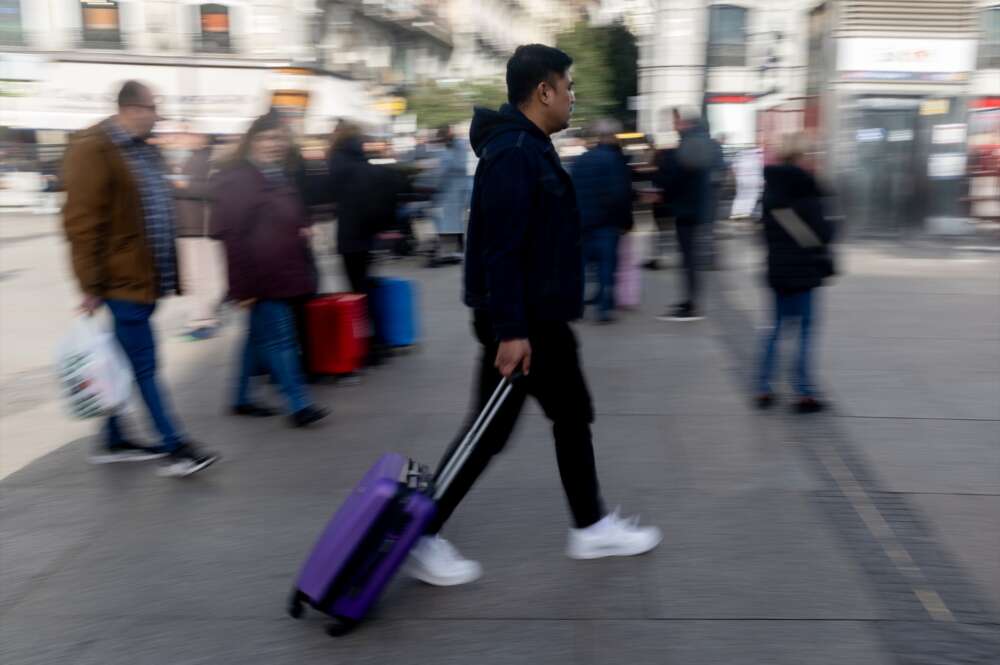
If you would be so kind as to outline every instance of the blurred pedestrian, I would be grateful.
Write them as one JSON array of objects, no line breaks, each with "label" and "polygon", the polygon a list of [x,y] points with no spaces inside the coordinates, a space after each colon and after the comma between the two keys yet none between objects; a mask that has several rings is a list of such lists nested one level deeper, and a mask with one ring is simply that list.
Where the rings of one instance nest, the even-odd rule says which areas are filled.
[{"label": "blurred pedestrian", "polygon": [[[328,172],[331,197],[336,205],[337,227],[337,245],[352,292],[368,295],[369,309],[374,285],[370,275],[375,238],[377,234],[395,227],[400,199],[411,190],[408,180],[403,172],[386,165],[369,163],[364,150],[364,138],[360,127],[347,121],[341,121],[332,135]],[[379,362],[383,352],[378,330],[374,328],[369,363]]]},{"label": "blurred pedestrian", "polygon": [[264,364],[278,384],[288,404],[291,423],[297,427],[307,426],[325,417],[328,411],[315,405],[303,385],[295,323],[289,300],[316,292],[317,276],[310,246],[311,227],[300,193],[284,167],[291,144],[291,137],[277,115],[269,113],[256,119],[241,142],[234,162],[221,173],[216,180],[211,222],[214,234],[224,243],[228,263],[229,298],[248,311],[247,334],[240,360],[232,411],[235,415],[261,417],[276,416],[276,411],[253,400],[250,394],[251,378]]},{"label": "blurred pedestrian", "polygon": [[[438,133],[439,150],[435,172],[436,190],[432,203],[433,215],[437,239],[432,255],[428,261],[428,267],[460,263],[464,249],[464,240],[466,229],[466,219],[471,193],[471,183],[467,169],[469,147],[466,141],[457,138],[450,127],[442,127]],[[449,255],[444,252],[450,240],[455,250]]]},{"label": "blurred pedestrian", "polygon": [[208,339],[215,336],[220,325],[219,312],[225,293],[225,267],[223,251],[218,241],[209,236],[209,214],[211,195],[210,177],[212,166],[213,141],[206,135],[189,135],[189,153],[182,165],[180,174],[173,179],[176,200],[179,259],[185,294],[192,303],[185,332],[186,337],[194,341]]},{"label": "blurred pedestrian", "polygon": [[781,151],[782,164],[766,167],[764,171],[763,216],[764,237],[767,245],[767,282],[774,295],[774,323],[764,338],[756,389],[756,404],[765,409],[774,403],[771,381],[778,354],[778,342],[782,326],[797,318],[799,324],[799,347],[795,367],[796,410],[803,413],[819,412],[824,406],[818,399],[811,369],[813,329],[815,322],[815,298],[812,291],[835,273],[830,245],[834,234],[833,224],[825,217],[822,199],[825,195],[814,176],[804,167],[809,145],[803,133],[784,136]]},{"label": "blurred pedestrian", "polygon": [[91,460],[98,463],[166,458],[160,474],[185,477],[207,467],[218,459],[217,455],[200,450],[179,428],[156,379],[156,344],[150,321],[160,298],[180,292],[173,194],[164,162],[157,148],[147,142],[158,119],[153,92],[144,84],[129,80],[119,89],[117,114],[73,136],[63,166],[67,196],[63,212],[65,230],[70,246],[73,270],[84,296],[81,308],[88,316],[106,304],[113,318],[115,335],[132,366],[142,398],[162,441],[157,448],[140,445],[128,439],[118,416],[112,416],[106,424],[103,448]]},{"label": "blurred pedestrian", "polygon": [[723,165],[722,149],[710,136],[698,109],[685,107],[673,111],[674,125],[681,139],[676,149],[663,154],[654,181],[660,187],[674,217],[678,242],[680,248],[685,277],[684,299],[659,318],[663,320],[684,321],[701,320],[703,316],[698,304],[699,288],[699,257],[703,248],[699,247],[702,234],[709,232],[716,213],[715,192],[716,181],[715,174]]},{"label": "blurred pedestrian", "polygon": [[[606,513],[599,489],[591,435],[593,405],[579,362],[577,340],[568,322],[579,318],[583,308],[583,269],[579,216],[573,182],[562,166],[549,136],[568,127],[574,103],[571,57],[557,49],[541,45],[520,46],[507,63],[508,102],[498,111],[476,109],[470,131],[472,146],[480,160],[475,174],[465,267],[465,302],[473,311],[473,326],[482,351],[473,391],[479,412],[502,379],[522,370],[523,376],[439,501],[427,533],[410,553],[409,574],[431,585],[452,585],[470,582],[482,574],[479,563],[466,559],[438,532],[470,488],[510,437],[528,394],[533,394],[553,424],[557,463],[574,522],[568,538],[567,555],[577,559],[635,555],[654,549],[661,540],[660,530]],[[454,442],[446,457],[452,454],[460,439]]]},{"label": "blurred pedestrian", "polygon": [[[277,116],[290,139],[289,146],[282,167],[290,183],[294,185],[309,219],[313,219],[313,210],[317,207],[329,202],[327,198],[325,165],[311,163],[306,158],[298,141],[297,130],[302,128],[295,113],[283,108],[272,106],[267,113]],[[316,297],[317,292],[311,292],[285,300],[291,309],[295,325],[297,345],[299,352],[301,371],[307,382],[313,382],[316,378],[310,371],[307,312],[307,303]],[[315,256],[310,246],[308,255],[318,276],[318,268],[315,263]]]},{"label": "blurred pedestrian", "polygon": [[576,192],[581,221],[584,257],[587,269],[596,272],[597,289],[594,296],[587,301],[597,305],[599,322],[613,321],[615,285],[619,239],[622,234],[628,232],[633,225],[632,210],[633,199],[631,173],[617,136],[621,128],[613,121],[604,119],[596,124],[593,131],[597,144],[574,161],[570,171]]}]

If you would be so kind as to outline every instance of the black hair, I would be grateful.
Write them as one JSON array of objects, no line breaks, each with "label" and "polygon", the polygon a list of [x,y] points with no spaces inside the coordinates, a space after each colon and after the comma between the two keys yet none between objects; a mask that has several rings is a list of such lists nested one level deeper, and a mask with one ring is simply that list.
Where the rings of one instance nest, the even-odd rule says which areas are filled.
[{"label": "black hair", "polygon": [[128,80],[120,88],[117,99],[118,108],[142,104],[146,95],[150,92],[148,86],[136,80]]},{"label": "black hair", "polygon": [[508,61],[506,71],[506,80],[509,103],[516,106],[527,101],[538,84],[544,81],[552,82],[554,75],[563,76],[574,62],[569,55],[559,49],[539,44],[520,45]]}]

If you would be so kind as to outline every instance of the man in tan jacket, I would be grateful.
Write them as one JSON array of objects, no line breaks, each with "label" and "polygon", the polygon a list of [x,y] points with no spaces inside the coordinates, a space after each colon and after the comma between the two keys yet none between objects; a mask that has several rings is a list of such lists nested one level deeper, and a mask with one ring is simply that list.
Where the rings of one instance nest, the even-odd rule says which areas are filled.
[{"label": "man in tan jacket", "polygon": [[64,227],[71,247],[72,267],[84,296],[81,309],[90,316],[103,305],[107,305],[113,318],[115,334],[132,366],[140,392],[162,440],[160,447],[143,447],[127,440],[116,415],[107,422],[104,448],[91,459],[98,463],[166,458],[160,474],[185,477],[212,464],[218,456],[200,451],[177,427],[156,380],[156,347],[150,320],[159,298],[179,291],[175,238],[173,193],[159,151],[147,141],[158,118],[153,94],[148,87],[135,81],[126,82],[119,92],[117,114],[73,136],[63,164],[67,195],[64,211]]}]

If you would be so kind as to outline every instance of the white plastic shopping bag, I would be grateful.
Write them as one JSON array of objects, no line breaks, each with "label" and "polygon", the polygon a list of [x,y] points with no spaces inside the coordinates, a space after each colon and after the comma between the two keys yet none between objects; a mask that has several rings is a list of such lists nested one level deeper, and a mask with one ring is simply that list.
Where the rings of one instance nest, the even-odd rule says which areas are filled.
[{"label": "white plastic shopping bag", "polygon": [[112,334],[101,329],[93,317],[81,316],[74,323],[57,348],[56,371],[61,384],[64,400],[71,415],[80,418],[90,418],[112,415],[124,407],[129,399],[132,388],[133,378],[126,357]]}]

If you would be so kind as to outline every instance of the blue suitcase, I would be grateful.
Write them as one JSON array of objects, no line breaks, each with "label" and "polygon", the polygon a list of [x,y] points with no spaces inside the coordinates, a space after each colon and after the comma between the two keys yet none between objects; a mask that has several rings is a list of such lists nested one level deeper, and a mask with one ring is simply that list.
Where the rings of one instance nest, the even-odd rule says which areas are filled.
[{"label": "blue suitcase", "polygon": [[381,277],[376,279],[372,295],[372,312],[375,330],[384,344],[390,347],[404,347],[416,344],[419,340],[419,326],[417,300],[417,290],[414,282],[396,278]]}]

